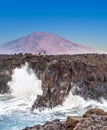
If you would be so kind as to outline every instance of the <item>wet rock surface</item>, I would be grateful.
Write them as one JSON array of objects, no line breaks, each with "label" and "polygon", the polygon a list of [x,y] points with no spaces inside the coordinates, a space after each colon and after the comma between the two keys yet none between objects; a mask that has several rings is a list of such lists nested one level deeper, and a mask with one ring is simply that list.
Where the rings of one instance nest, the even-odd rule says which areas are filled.
[{"label": "wet rock surface", "polygon": [[[68,117],[66,121],[65,122],[63,121],[59,121],[58,119],[50,122],[48,122],[43,125],[37,125],[33,127],[27,127],[24,129],[22,130],[107,130],[107,114],[106,114],[107,112],[106,112],[102,111],[104,110],[98,109],[94,108],[96,109],[92,109],[85,113],[84,115],[86,115],[88,112],[88,116],[86,117],[82,116],[84,117]],[[103,112],[103,114],[101,113]]]},{"label": "wet rock surface", "polygon": [[63,103],[62,102],[64,101],[64,97],[68,95],[72,88],[72,93],[83,97],[86,99],[92,99],[99,100],[100,102],[100,98],[103,97],[107,100],[107,55],[90,54],[74,55],[44,56],[38,55],[26,54],[24,55],[20,53],[21,54],[9,55],[0,55],[0,93],[4,93],[9,92],[9,88],[7,83],[11,80],[12,70],[16,68],[16,67],[20,67],[19,68],[27,62],[28,62],[29,66],[29,67],[33,69],[38,78],[42,80],[42,84],[43,96],[39,96],[39,94],[37,99],[32,106],[32,110],[35,108],[42,108],[46,107],[51,108]]},{"label": "wet rock surface", "polygon": [[65,122],[61,122],[61,121],[57,119],[50,122],[47,122],[43,125],[39,125],[32,127],[27,127],[24,129],[22,130],[66,130]]}]

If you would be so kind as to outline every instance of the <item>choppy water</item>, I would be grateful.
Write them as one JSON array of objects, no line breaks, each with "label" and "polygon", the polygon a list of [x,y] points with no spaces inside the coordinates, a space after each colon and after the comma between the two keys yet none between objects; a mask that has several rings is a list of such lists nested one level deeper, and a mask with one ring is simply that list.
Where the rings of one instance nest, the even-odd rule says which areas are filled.
[{"label": "choppy water", "polygon": [[65,98],[65,100],[62,105],[63,106],[58,106],[50,110],[49,109],[45,109],[44,111],[35,110],[34,112],[31,112],[31,107],[38,94],[42,96],[41,81],[37,79],[37,78],[31,69],[28,68],[28,65],[24,65],[21,69],[16,68],[13,72],[12,79],[8,84],[10,86],[11,94],[0,95],[0,130],[21,130],[21,129],[26,127],[27,126],[32,126],[38,124],[42,124],[46,122],[47,121],[52,120],[57,118],[63,120],[65,120],[67,116],[72,115],[81,115],[87,110],[91,108],[96,107],[103,108],[101,109],[107,110],[107,101],[106,101],[102,99],[102,103],[99,103],[95,101],[89,100],[91,101],[86,101],[81,97],[72,95],[72,92],[70,92],[69,96]]},{"label": "choppy water", "polygon": [[101,103],[93,102],[95,101],[90,101],[86,102],[85,100],[78,96],[73,96],[71,93],[70,95],[65,101],[63,104],[63,106],[56,106],[58,107],[51,109],[53,110],[45,109],[45,110],[41,112],[38,110],[36,110],[33,112],[30,111],[31,107],[30,100],[26,98],[27,99],[20,99],[11,97],[13,96],[7,95],[1,95],[0,98],[0,130],[20,130],[26,126],[32,126],[36,124],[42,124],[46,122],[47,121],[52,120],[57,118],[63,120],[65,120],[66,117],[70,115],[82,115],[85,111],[89,109],[89,108],[96,107],[103,108],[101,109],[107,110],[107,104],[105,100],[101,105]]}]

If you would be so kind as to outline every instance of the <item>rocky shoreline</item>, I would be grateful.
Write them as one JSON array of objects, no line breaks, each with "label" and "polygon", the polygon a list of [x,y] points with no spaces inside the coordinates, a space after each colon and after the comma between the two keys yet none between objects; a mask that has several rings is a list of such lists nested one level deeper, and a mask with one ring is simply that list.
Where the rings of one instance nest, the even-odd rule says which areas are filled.
[{"label": "rocky shoreline", "polygon": [[67,117],[66,121],[61,121],[57,119],[50,122],[47,122],[43,125],[37,125],[33,127],[27,127],[22,130],[107,130],[107,112],[104,112],[103,110],[96,108],[95,109],[91,109],[86,112],[82,117]]},{"label": "rocky shoreline", "polygon": [[[17,66],[19,68],[27,62],[29,64],[29,68],[32,68],[34,72],[37,76],[42,82],[42,88],[43,92],[42,96],[38,95],[37,98],[33,104],[31,109],[32,111],[36,108],[42,108],[40,109],[48,108],[52,108],[60,104],[62,104],[65,98],[70,92],[71,90],[74,95],[79,95],[83,97],[87,100],[88,99],[93,99],[99,101],[102,97],[107,100],[107,55],[103,54],[104,55],[92,54],[70,55],[60,55],[52,56],[40,55],[24,54],[24,55],[20,53],[21,54],[7,55],[0,55],[0,94],[9,93],[10,91],[8,84],[12,77],[11,78],[13,71]],[[57,119],[51,122],[47,122],[43,125],[39,125],[32,127],[27,127],[23,130],[84,130],[107,130],[107,113],[101,110],[97,109],[95,109],[94,112],[90,112],[89,116],[88,117],[87,113],[82,117],[68,117],[66,121],[63,122]],[[70,124],[67,122],[71,122]]]},{"label": "rocky shoreline", "polygon": [[51,108],[56,106],[62,103],[71,90],[72,88],[72,93],[83,97],[86,99],[92,99],[100,101],[102,97],[106,99],[107,99],[107,55],[103,54],[104,55],[92,54],[72,55],[62,55],[50,56],[38,55],[26,54],[24,55],[20,53],[21,54],[9,55],[0,55],[0,93],[5,93],[9,92],[9,87],[7,83],[11,80],[12,71],[17,67],[19,67],[19,68],[27,62],[29,64],[29,68],[32,68],[37,76],[42,82],[42,85],[43,95],[41,96],[38,95],[37,99],[32,106],[32,110],[36,108],[44,108],[46,107]]}]

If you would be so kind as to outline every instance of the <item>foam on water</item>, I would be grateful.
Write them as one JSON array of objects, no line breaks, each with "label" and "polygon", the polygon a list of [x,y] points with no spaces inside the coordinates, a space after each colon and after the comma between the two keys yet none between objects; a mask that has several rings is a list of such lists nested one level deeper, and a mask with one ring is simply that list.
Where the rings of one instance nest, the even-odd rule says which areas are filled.
[{"label": "foam on water", "polygon": [[[62,105],[59,105],[52,109],[47,109],[47,108],[41,113],[53,113],[57,112],[61,113],[65,113],[64,117],[67,117],[69,115],[75,116],[79,116],[83,114],[88,110],[92,108],[100,108],[106,111],[107,111],[107,102],[106,100],[102,98],[101,102],[99,102],[92,100],[91,99],[86,101],[84,98],[77,95],[73,95],[72,93],[72,89],[71,91],[67,97],[65,97],[65,99]],[[35,110],[36,113],[38,110]]]},{"label": "foam on water", "polygon": [[[38,94],[39,95],[42,95],[42,87],[41,89],[42,84],[41,82],[36,76],[32,69],[29,68],[28,64],[26,64],[20,68],[17,68],[13,70],[12,79],[8,84],[10,88],[12,94],[0,95],[0,129],[4,130],[8,129],[9,130],[19,130],[25,127],[26,126],[32,126],[36,124],[42,124],[46,122],[48,120],[52,120],[58,118],[62,120],[63,120],[69,115],[81,115],[87,110],[91,108],[97,107],[103,109],[107,111],[107,101],[103,99],[102,100],[102,104],[100,101],[100,103],[96,101],[91,100],[85,101],[82,97],[75,95],[72,94],[72,89],[71,91],[67,97],[65,97],[65,99],[62,105],[58,105],[58,106],[52,109],[46,109],[40,112],[39,110],[35,110],[33,113],[30,111],[33,103],[36,99]],[[7,125],[7,126],[5,125],[6,123]]]},{"label": "foam on water", "polygon": [[12,80],[8,82],[8,84],[10,88],[11,94],[9,95],[10,94],[1,95],[0,97],[1,101],[0,103],[2,104],[0,109],[0,113],[12,112],[12,110],[21,110],[26,111],[27,109],[31,109],[31,107],[34,101],[36,100],[37,96],[38,95],[42,95],[42,87],[41,89],[42,84],[41,80],[38,79],[32,69],[29,68],[27,62],[25,65],[20,68],[17,68],[13,70],[12,79]]},{"label": "foam on water", "polygon": [[27,62],[25,65],[20,68],[17,68],[13,70],[12,81],[8,82],[8,84],[11,90],[11,95],[18,98],[22,98],[22,97],[24,98],[32,96],[30,95],[35,95],[37,98],[37,95],[42,95],[41,82],[36,76],[33,71],[33,70],[29,68]]},{"label": "foam on water", "polygon": [[81,111],[81,109],[86,110],[90,108],[94,108],[97,107],[102,109],[107,110],[107,101],[102,98],[101,101],[102,102],[96,102],[98,101],[92,100],[90,99],[86,101],[84,98],[79,96],[75,95],[72,94],[72,89],[68,96],[69,97],[65,98],[65,101],[63,103],[63,107],[64,109],[68,109],[79,108]]}]

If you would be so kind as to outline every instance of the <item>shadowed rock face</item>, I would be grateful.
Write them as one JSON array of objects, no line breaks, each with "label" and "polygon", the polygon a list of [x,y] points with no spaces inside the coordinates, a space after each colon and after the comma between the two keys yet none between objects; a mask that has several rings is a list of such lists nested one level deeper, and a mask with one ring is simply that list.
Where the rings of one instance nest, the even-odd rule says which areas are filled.
[{"label": "shadowed rock face", "polygon": [[9,86],[8,88],[7,82],[11,80],[12,70],[17,67],[22,67],[20,66],[26,63],[24,62],[28,62],[30,67],[32,68],[37,75],[38,78],[42,80],[42,85],[43,95],[38,97],[37,99],[32,106],[32,110],[36,107],[42,108],[44,107],[48,107],[50,108],[60,104],[63,102],[65,96],[67,96],[71,90],[72,89],[73,94],[76,94],[81,96],[85,98],[85,99],[89,98],[93,99],[100,100],[101,96],[107,99],[107,55],[98,55],[94,54],[80,55],[69,56],[71,55],[53,56],[41,56],[28,54],[22,55],[23,54],[19,54],[17,55],[0,55],[0,93],[5,93],[9,91]]},{"label": "shadowed rock face", "polygon": [[99,51],[91,48],[76,44],[65,39],[55,34],[51,33],[35,32],[37,33],[34,33],[28,36],[23,37],[13,41],[9,42],[6,43],[0,46],[0,53],[3,54],[8,54],[21,53],[19,52],[24,53],[30,53],[35,54],[42,53],[46,52],[49,55],[68,54],[75,54],[92,53],[107,53],[105,52]]},{"label": "shadowed rock face", "polygon": [[107,112],[102,111],[104,110],[98,109],[92,109],[90,110],[83,115],[87,115],[88,112],[88,116],[84,117],[85,116],[81,117],[67,117],[66,121],[63,121],[63,122],[57,119],[50,122],[47,122],[43,125],[39,125],[32,127],[27,127],[24,129],[22,130],[107,130]]}]

